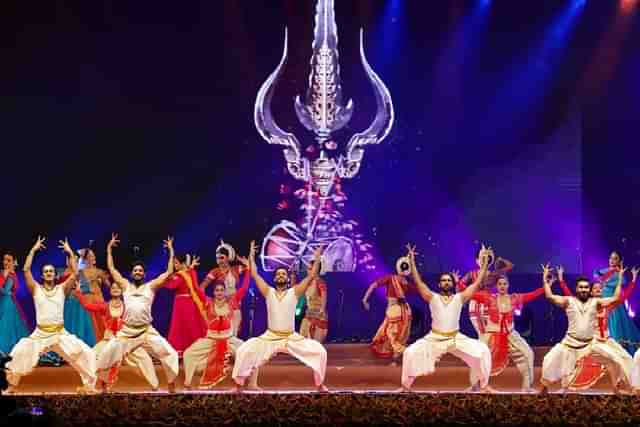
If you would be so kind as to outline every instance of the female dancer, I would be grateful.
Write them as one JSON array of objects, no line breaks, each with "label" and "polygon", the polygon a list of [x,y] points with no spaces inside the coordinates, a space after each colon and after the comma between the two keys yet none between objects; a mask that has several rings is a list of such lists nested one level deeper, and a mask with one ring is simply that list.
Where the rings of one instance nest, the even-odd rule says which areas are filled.
[{"label": "female dancer", "polygon": [[[110,278],[106,271],[96,267],[96,256],[92,249],[86,248],[79,251],[80,259],[79,263],[78,284],[87,302],[93,304],[99,304],[104,303],[103,288],[109,288]],[[89,315],[91,319],[94,330],[96,342],[102,340],[105,333],[105,325],[100,313],[90,312]]]},{"label": "female dancer", "polygon": [[170,327],[168,337],[168,341],[181,357],[186,349],[197,340],[204,337],[207,332],[206,298],[203,290],[198,287],[198,279],[195,269],[199,264],[199,257],[194,257],[193,261],[188,254],[187,257],[179,256],[174,257],[174,267],[177,272],[172,275],[164,287],[176,290]]},{"label": "female dancer", "polygon": [[0,275],[0,351],[8,354],[18,341],[28,335],[24,313],[22,311],[16,300],[16,293],[19,285],[18,278],[15,272],[16,261],[14,255],[6,252],[3,256],[3,269]]},{"label": "female dancer", "polygon": [[373,339],[370,348],[375,355],[382,358],[391,358],[394,365],[399,361],[406,346],[410,331],[411,321],[412,316],[410,307],[405,298],[406,294],[410,288],[410,283],[407,278],[411,273],[410,260],[406,256],[398,259],[396,263],[396,274],[387,275],[373,282],[367,290],[363,298],[362,303],[367,311],[370,307],[368,301],[370,294],[379,286],[386,286],[387,307],[384,320]]},{"label": "female dancer", "polygon": [[[226,296],[224,283],[217,283],[214,288],[214,299],[207,305],[208,331],[206,337],[199,339],[186,349],[183,356],[185,373],[184,388],[189,389],[196,371],[204,371],[199,383],[200,387],[208,388],[216,386],[228,376],[232,369],[230,362],[232,356],[243,341],[233,335],[233,314],[240,305],[248,289],[250,274],[248,259],[238,258],[247,268],[243,276],[242,287],[235,292],[230,298]],[[252,376],[250,385],[253,389],[257,388],[257,372]]]},{"label": "female dancer", "polygon": [[[99,317],[102,323],[102,328],[105,332],[102,340],[96,344],[94,348],[97,358],[109,341],[115,338],[116,333],[122,328],[123,324],[122,318],[125,308],[122,296],[122,289],[120,285],[114,282],[110,286],[110,294],[111,298],[109,302],[91,303],[89,298],[78,289],[75,292],[77,297],[84,308],[94,315]],[[154,391],[158,389],[159,382],[154,368],[153,361],[147,352],[141,346],[126,356],[125,361],[128,365],[136,367],[139,374],[143,376],[151,386]],[[98,387],[104,391],[109,391],[118,379],[119,367],[114,367],[110,370],[107,381],[98,380]]]}]

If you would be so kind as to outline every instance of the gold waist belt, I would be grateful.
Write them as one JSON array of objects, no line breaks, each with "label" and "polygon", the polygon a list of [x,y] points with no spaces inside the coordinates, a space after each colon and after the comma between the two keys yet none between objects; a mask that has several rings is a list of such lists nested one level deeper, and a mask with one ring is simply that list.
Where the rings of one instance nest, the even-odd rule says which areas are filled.
[{"label": "gold waist belt", "polygon": [[46,333],[54,333],[61,332],[64,328],[64,324],[40,325],[40,324],[36,327],[40,330]]},{"label": "gold waist belt", "polygon": [[291,331],[277,331],[270,329],[268,329],[269,332],[279,337],[280,338],[286,338],[293,334],[295,332]]},{"label": "gold waist belt", "polygon": [[432,328],[431,332],[444,336],[449,337],[455,337],[459,332],[459,330],[457,330],[446,332],[440,331],[434,328]]}]

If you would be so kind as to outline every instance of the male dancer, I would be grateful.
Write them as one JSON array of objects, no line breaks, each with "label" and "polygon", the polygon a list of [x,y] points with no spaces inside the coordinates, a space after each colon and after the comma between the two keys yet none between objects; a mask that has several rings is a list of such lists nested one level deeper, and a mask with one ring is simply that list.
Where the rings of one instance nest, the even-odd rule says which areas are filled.
[{"label": "male dancer", "polygon": [[45,238],[39,237],[30,251],[25,262],[23,269],[27,287],[33,296],[36,315],[36,328],[30,336],[19,341],[10,354],[13,360],[6,364],[7,372],[7,378],[12,387],[17,387],[21,377],[32,372],[37,364],[40,354],[50,351],[55,351],[79,373],[84,386],[78,389],[78,393],[91,393],[95,392],[96,374],[96,359],[95,352],[77,337],[67,332],[64,328],[64,304],[66,296],[70,293],[75,283],[77,270],[76,257],[67,240],[60,241],[60,246],[67,254],[71,261],[72,270],[70,276],[60,285],[55,284],[55,269],[53,265],[47,264],[42,267],[42,285],[33,278],[31,271],[32,262],[36,252],[45,248],[44,244]]},{"label": "male dancer", "polygon": [[[225,295],[230,298],[235,294],[240,283],[240,276],[243,271],[243,265],[232,265],[231,263],[235,261],[236,255],[234,248],[230,245],[221,240],[221,244],[216,249],[216,259],[217,267],[211,270],[200,285],[201,289],[205,290],[211,283],[216,284],[221,283],[225,285]],[[237,336],[241,326],[242,318],[241,306],[238,306],[233,312],[232,330],[233,336]]]},{"label": "male dancer", "polygon": [[582,358],[589,356],[595,361],[605,366],[609,374],[614,391],[618,394],[621,380],[624,374],[624,368],[623,363],[616,353],[606,344],[594,339],[597,322],[598,311],[619,302],[621,292],[619,281],[612,297],[605,298],[591,297],[590,281],[582,276],[576,280],[576,297],[554,295],[551,289],[551,268],[547,265],[543,265],[543,280],[546,298],[566,311],[568,322],[567,332],[563,340],[552,348],[545,356],[543,361],[541,382],[543,386],[541,392],[546,393],[549,386],[557,381],[561,381],[563,391],[572,383],[577,372],[576,366]]},{"label": "male dancer", "polygon": [[280,268],[275,271],[274,276],[275,288],[270,287],[264,279],[258,274],[255,259],[256,246],[255,242],[251,242],[249,258],[251,273],[260,292],[266,298],[268,321],[268,330],[259,337],[250,339],[237,348],[235,365],[231,376],[237,385],[235,392],[244,384],[245,379],[251,375],[254,370],[269,361],[272,356],[278,353],[286,353],[296,358],[313,370],[315,383],[319,391],[329,391],[323,384],[326,370],[327,352],[320,342],[305,338],[295,332],[295,312],[298,300],[306,291],[311,281],[317,277],[320,267],[321,249],[317,249],[314,255],[314,263],[309,275],[298,284],[288,289],[289,280],[288,271],[284,268]]},{"label": "male dancer", "polygon": [[107,265],[113,280],[122,287],[125,310],[123,318],[124,326],[116,333],[116,338],[109,341],[98,356],[97,366],[99,378],[107,383],[111,368],[120,366],[126,357],[140,347],[144,348],[148,353],[160,360],[167,379],[169,392],[173,393],[175,389],[175,382],[179,369],[179,361],[178,354],[171,346],[164,337],[159,334],[151,324],[152,320],[151,309],[156,290],[163,286],[173,272],[174,262],[173,238],[169,237],[164,242],[164,247],[168,249],[169,255],[167,270],[154,279],[144,283],[145,275],[144,265],[140,262],[134,263],[131,275],[133,283],[124,278],[115,267],[112,253],[112,249],[118,245],[117,234],[114,233],[107,247]]},{"label": "male dancer", "polygon": [[415,249],[408,245],[408,253],[413,277],[420,295],[429,305],[432,318],[432,329],[425,337],[412,344],[404,351],[401,382],[402,386],[401,391],[410,391],[412,385],[417,377],[432,374],[435,370],[435,364],[444,354],[449,353],[463,360],[471,370],[473,390],[491,391],[488,385],[491,368],[491,354],[487,345],[480,341],[468,337],[459,332],[459,322],[462,306],[468,301],[479,288],[486,275],[491,251],[483,246],[478,255],[480,269],[475,281],[462,292],[455,293],[454,277],[447,272],[440,275],[439,285],[441,293],[433,293],[423,281],[417,270],[415,262]]}]

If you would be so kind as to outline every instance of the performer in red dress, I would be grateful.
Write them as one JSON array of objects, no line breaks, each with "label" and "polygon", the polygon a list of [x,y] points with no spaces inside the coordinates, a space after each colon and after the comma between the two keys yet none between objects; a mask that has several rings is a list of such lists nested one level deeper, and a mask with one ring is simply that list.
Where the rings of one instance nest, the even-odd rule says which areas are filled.
[{"label": "performer in red dress", "polygon": [[[639,269],[635,268],[630,271],[632,271],[632,282],[623,290],[619,301],[606,307],[602,307],[598,310],[597,317],[595,340],[601,343],[606,344],[617,357],[623,369],[623,377],[624,385],[629,387],[631,383],[631,374],[633,367],[633,359],[625,349],[616,341],[610,335],[608,321],[611,312],[626,301],[634,290]],[[584,390],[590,388],[598,382],[601,377],[605,375],[606,371],[604,366],[596,361],[590,355],[577,360],[576,372],[568,388],[572,390]],[[564,280],[563,275],[564,271],[562,266],[558,266],[557,271],[561,288],[565,296],[573,296],[572,292],[569,288]],[[597,282],[592,284],[591,293],[592,297],[597,298],[602,297],[603,287],[601,283]],[[621,265],[622,273],[618,272],[619,280],[621,286],[624,270]]]},{"label": "performer in red dress", "polygon": [[[234,295],[240,282],[240,276],[244,269],[243,265],[232,265],[236,257],[235,248],[221,240],[221,244],[216,249],[216,257],[217,267],[211,270],[200,285],[203,291],[211,284],[216,284],[220,283],[225,285],[225,294],[228,298]],[[233,314],[232,329],[233,336],[237,336],[241,326],[242,318],[241,306],[235,309]]]},{"label": "performer in red dress", "polygon": [[523,305],[544,294],[544,288],[540,288],[532,292],[508,294],[509,283],[506,277],[502,276],[497,279],[497,294],[493,294],[486,290],[479,291],[473,295],[472,300],[487,307],[488,316],[485,333],[480,337],[481,341],[485,342],[491,351],[492,362],[491,376],[496,376],[502,373],[507,366],[511,357],[522,377],[521,391],[531,391],[534,378],[534,353],[528,344],[514,328],[513,319],[515,310],[521,310]]},{"label": "performer in red dress", "polygon": [[186,349],[197,340],[205,336],[207,332],[206,298],[204,292],[198,285],[198,279],[195,269],[199,264],[199,258],[181,257],[176,256],[174,260],[174,267],[177,272],[172,275],[164,287],[176,290],[170,327],[168,337],[168,341],[181,357]]},{"label": "performer in red dress", "polygon": [[396,261],[396,274],[387,275],[373,282],[367,290],[363,298],[362,302],[366,310],[370,310],[368,300],[373,290],[379,286],[385,286],[386,290],[387,304],[384,321],[380,326],[370,345],[371,350],[377,357],[386,358],[392,358],[394,364],[399,361],[406,346],[410,331],[411,323],[411,309],[405,298],[406,294],[410,289],[410,283],[407,278],[411,273],[409,257],[402,257]]},{"label": "performer in red dress", "polygon": [[[122,327],[124,323],[122,319],[125,309],[124,303],[122,297],[122,288],[118,283],[114,282],[110,286],[110,292],[111,298],[108,303],[102,302],[88,302],[91,300],[78,289],[75,292],[82,306],[93,315],[99,318],[103,324],[102,329],[104,330],[103,339],[97,343],[94,350],[98,358],[109,341],[115,338],[116,334]],[[125,357],[125,362],[129,365],[137,368],[139,374],[143,376],[151,386],[153,390],[157,390],[159,383],[152,360],[148,353],[141,346]],[[114,366],[110,370],[106,381],[99,379],[97,386],[104,391],[109,391],[117,380],[119,371],[119,366]]]},{"label": "performer in red dress", "polygon": [[[214,299],[207,303],[208,331],[205,337],[199,339],[184,351],[185,387],[190,389],[193,377],[197,371],[204,371],[200,383],[200,387],[207,388],[214,387],[225,379],[230,373],[233,367],[230,361],[236,350],[244,342],[233,335],[232,330],[233,313],[238,309],[249,287],[250,270],[246,269],[243,277],[242,286],[236,293],[228,298],[225,293],[225,287],[223,283],[217,283],[214,288]],[[251,388],[257,388],[257,369],[251,379]],[[248,267],[248,261],[240,257],[241,262]]]}]

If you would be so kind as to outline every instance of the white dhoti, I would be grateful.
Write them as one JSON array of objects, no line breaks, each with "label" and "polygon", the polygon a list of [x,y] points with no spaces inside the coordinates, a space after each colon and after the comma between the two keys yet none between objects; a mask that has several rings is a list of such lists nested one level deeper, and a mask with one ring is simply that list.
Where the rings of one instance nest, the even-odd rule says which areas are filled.
[{"label": "white dhoti", "polygon": [[491,354],[487,345],[480,341],[470,338],[459,332],[451,333],[439,333],[432,330],[428,335],[409,346],[403,353],[402,385],[409,389],[417,377],[432,374],[435,370],[435,365],[444,354],[449,353],[461,359],[469,366],[472,384],[479,384],[482,389],[488,385],[491,369]]},{"label": "white dhoti", "polygon": [[[214,332],[209,331],[208,336],[197,340],[191,346],[187,348],[183,354],[183,362],[185,374],[184,384],[188,386],[192,384],[193,376],[198,372],[202,372],[207,368],[209,357],[215,346],[218,338]],[[231,336],[227,338],[228,351],[235,355],[238,348],[245,342],[235,336]]]},{"label": "white dhoti", "polygon": [[625,362],[616,348],[604,342],[593,340],[589,342],[579,341],[574,338],[566,336],[561,343],[555,345],[545,356],[543,360],[541,381],[543,385],[548,386],[556,382],[560,381],[563,388],[569,387],[574,381],[575,377],[578,373],[577,364],[578,360],[589,355],[595,361],[605,366],[611,378],[613,385],[616,385],[625,375],[625,370],[628,369],[628,362]]},{"label": "white dhoti", "polygon": [[135,327],[124,325],[122,329],[116,334],[116,338],[108,341],[98,356],[97,367],[98,374],[101,379],[107,381],[109,371],[112,367],[121,365],[126,358],[134,353],[137,349],[141,348],[151,355],[159,359],[167,378],[167,383],[173,383],[179,372],[179,358],[177,353],[164,337],[163,337],[150,325]]},{"label": "white dhoti", "polygon": [[326,372],[327,356],[326,349],[317,341],[305,338],[295,332],[289,333],[277,332],[269,330],[259,337],[250,339],[242,344],[236,351],[236,358],[233,370],[232,377],[236,383],[243,385],[246,378],[250,376],[252,372],[266,363],[277,353],[285,353],[294,357],[313,370],[315,385],[319,386],[323,384]]},{"label": "white dhoti", "polygon": [[49,351],[53,351],[57,353],[78,372],[85,387],[91,389],[95,388],[96,378],[96,353],[80,339],[66,331],[62,325],[53,325],[51,326],[37,326],[33,333],[28,337],[21,339],[12,350],[10,356],[14,359],[6,364],[7,372],[7,378],[10,384],[14,386],[18,385],[21,377],[30,374],[37,365],[40,355]]},{"label": "white dhoti", "polygon": [[640,349],[635,352],[633,359],[633,365],[631,373],[631,386],[636,390],[640,390]]},{"label": "white dhoti", "polygon": [[[153,389],[157,389],[159,385],[159,381],[156,374],[152,358],[150,356],[142,347],[138,347],[137,349],[125,356],[124,360],[127,365],[137,368],[138,374],[142,376],[149,384]],[[105,333],[105,338],[96,344],[94,348],[97,359],[104,352],[107,347],[107,345],[111,340],[115,340],[115,335],[108,329]]]}]

